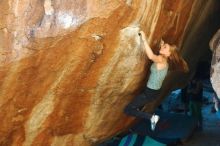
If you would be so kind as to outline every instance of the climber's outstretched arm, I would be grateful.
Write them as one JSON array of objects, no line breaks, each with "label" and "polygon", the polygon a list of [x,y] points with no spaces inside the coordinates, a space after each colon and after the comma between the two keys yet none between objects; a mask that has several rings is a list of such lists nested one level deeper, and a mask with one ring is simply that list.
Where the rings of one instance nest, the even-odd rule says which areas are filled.
[{"label": "climber's outstretched arm", "polygon": [[143,31],[139,31],[141,32],[139,33],[141,38],[142,38],[142,40],[144,44],[144,48],[145,52],[149,59],[153,61],[154,62],[158,63],[163,62],[163,59],[161,55],[155,55],[150,47],[148,43],[144,32]]}]

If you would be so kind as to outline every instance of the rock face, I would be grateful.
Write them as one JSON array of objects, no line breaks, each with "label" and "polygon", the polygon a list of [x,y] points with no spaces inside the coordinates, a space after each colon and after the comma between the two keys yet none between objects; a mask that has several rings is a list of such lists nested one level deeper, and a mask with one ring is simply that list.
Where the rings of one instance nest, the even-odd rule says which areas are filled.
[{"label": "rock face", "polygon": [[220,30],[218,30],[216,34],[215,34],[210,42],[210,47],[213,53],[212,61],[211,74],[211,82],[214,89],[219,98],[220,98]]},{"label": "rock face", "polygon": [[[140,27],[144,30],[153,48],[163,35],[169,36],[170,40],[180,47],[189,64],[197,64],[190,58],[199,59],[198,55],[190,53],[194,48],[188,46],[194,41],[186,39],[194,36],[212,13],[218,2],[214,0],[107,0],[103,1],[95,0],[0,0],[0,111],[0,146],[89,146],[105,139],[128,127],[128,125],[134,120],[123,114],[123,108],[141,89],[145,84],[149,66],[149,62],[143,54],[138,33]],[[183,75],[179,73],[171,73],[164,84],[162,95],[147,107],[150,112],[160,103],[164,96],[170,89],[180,86],[176,80],[181,75],[181,80],[186,81],[189,75]]]}]

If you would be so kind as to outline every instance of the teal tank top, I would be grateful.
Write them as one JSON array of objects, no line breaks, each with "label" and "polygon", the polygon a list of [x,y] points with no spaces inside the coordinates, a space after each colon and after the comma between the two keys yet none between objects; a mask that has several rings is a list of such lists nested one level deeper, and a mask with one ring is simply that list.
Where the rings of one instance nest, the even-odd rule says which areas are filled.
[{"label": "teal tank top", "polygon": [[151,72],[147,83],[147,87],[151,89],[158,90],[161,88],[163,81],[165,78],[167,74],[168,70],[168,66],[163,69],[158,70],[156,67],[156,65],[154,62],[151,66],[150,71]]}]

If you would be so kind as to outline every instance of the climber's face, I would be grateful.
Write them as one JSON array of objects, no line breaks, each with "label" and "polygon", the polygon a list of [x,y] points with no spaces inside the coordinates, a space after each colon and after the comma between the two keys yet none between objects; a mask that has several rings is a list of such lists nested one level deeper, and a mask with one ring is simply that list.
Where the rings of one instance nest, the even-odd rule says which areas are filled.
[{"label": "climber's face", "polygon": [[161,39],[160,46],[160,54],[166,56],[164,57],[169,57],[171,53],[170,49],[170,45],[167,43],[166,43],[162,40]]}]

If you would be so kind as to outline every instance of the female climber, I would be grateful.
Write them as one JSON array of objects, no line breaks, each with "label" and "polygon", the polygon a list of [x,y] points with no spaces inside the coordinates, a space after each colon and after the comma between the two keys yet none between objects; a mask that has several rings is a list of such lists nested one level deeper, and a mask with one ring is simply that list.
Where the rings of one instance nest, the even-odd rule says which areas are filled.
[{"label": "female climber", "polygon": [[144,45],[144,50],[148,58],[153,62],[150,69],[150,73],[149,78],[147,82],[146,87],[144,91],[144,96],[139,95],[134,98],[132,102],[131,102],[125,107],[124,112],[128,115],[149,120],[151,121],[151,129],[154,130],[157,123],[159,119],[159,116],[155,114],[150,114],[143,111],[142,110],[146,103],[148,103],[153,100],[159,95],[162,84],[167,74],[168,70],[178,70],[183,72],[187,72],[188,71],[188,67],[186,63],[180,55],[177,50],[175,45],[173,45],[166,43],[162,40],[161,39],[160,46],[159,55],[154,54],[148,43],[146,39],[145,33],[141,30],[139,34]]}]

